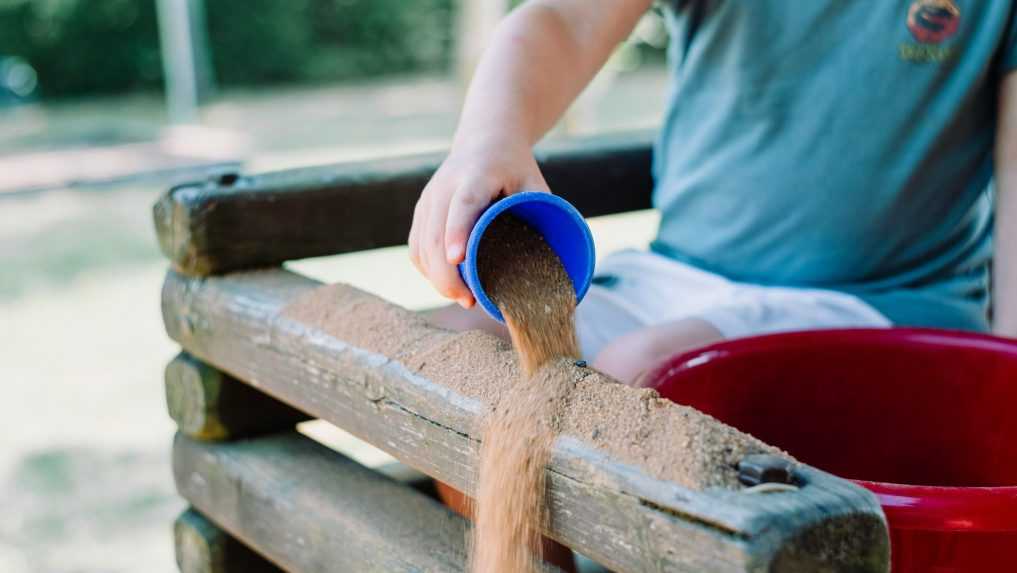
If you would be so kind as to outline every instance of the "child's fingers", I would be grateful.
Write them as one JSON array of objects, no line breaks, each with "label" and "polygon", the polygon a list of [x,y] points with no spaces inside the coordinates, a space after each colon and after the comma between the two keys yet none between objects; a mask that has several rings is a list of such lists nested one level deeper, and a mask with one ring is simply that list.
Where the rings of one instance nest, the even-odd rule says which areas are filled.
[{"label": "child's fingers", "polygon": [[450,198],[443,199],[439,196],[434,198],[428,207],[427,229],[426,235],[423,239],[422,254],[427,270],[426,274],[439,293],[448,298],[455,300],[462,306],[469,308],[472,304],[472,294],[460,277],[457,266],[446,261],[445,238],[445,222],[449,208]]},{"label": "child's fingers", "polygon": [[461,306],[468,308],[472,307],[474,302],[472,294],[461,278],[457,266],[448,264],[442,252],[431,250],[427,252],[428,277],[435,289],[444,296],[455,301]]},{"label": "child's fingers", "polygon": [[473,295],[463,281],[456,266],[447,264],[443,259],[436,262],[435,268],[431,268],[431,279],[437,290],[464,308],[468,309],[472,307],[474,303]]},{"label": "child's fingers", "polygon": [[452,265],[462,262],[465,257],[466,244],[470,233],[479,216],[501,190],[496,184],[479,179],[466,180],[455,193],[449,207],[444,233],[445,260]]},{"label": "child's fingers", "polygon": [[425,201],[423,193],[415,205],[413,218],[408,238],[409,254],[410,260],[419,272],[426,275],[425,270],[422,263],[420,251],[420,237],[421,229],[425,227],[426,223],[424,219],[427,210],[423,207]]}]

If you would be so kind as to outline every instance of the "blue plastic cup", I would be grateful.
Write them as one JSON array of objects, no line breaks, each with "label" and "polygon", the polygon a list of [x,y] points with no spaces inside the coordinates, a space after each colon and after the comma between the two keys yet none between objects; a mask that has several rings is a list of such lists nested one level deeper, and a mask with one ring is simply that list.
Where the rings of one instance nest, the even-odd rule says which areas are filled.
[{"label": "blue plastic cup", "polygon": [[481,239],[489,225],[500,215],[507,212],[521,220],[542,235],[545,241],[558,256],[574,287],[577,302],[582,300],[590,286],[595,264],[595,249],[592,234],[585,220],[575,207],[560,197],[544,192],[520,192],[494,202],[484,211],[475,224],[467,241],[465,259],[459,266],[460,273],[479,304],[488,314],[500,322],[505,322],[501,312],[485,293],[477,269],[477,260]]}]

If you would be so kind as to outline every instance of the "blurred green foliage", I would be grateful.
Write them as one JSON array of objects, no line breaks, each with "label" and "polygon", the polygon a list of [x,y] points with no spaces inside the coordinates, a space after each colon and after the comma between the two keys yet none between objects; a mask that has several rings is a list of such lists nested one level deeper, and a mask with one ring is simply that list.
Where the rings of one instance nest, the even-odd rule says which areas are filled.
[{"label": "blurred green foliage", "polygon": [[454,18],[452,0],[206,0],[211,52],[216,77],[223,85],[245,85],[292,81],[345,80],[401,72],[446,69],[451,60]]},{"label": "blurred green foliage", "polygon": [[[310,82],[348,80],[391,73],[448,69],[452,56],[454,0],[204,0],[213,75],[220,86],[251,86],[287,82]],[[0,0],[0,56],[13,55],[22,57],[38,72],[39,94],[43,98],[126,92],[139,89],[160,89],[162,74],[155,0]]]},{"label": "blurred green foliage", "polygon": [[154,0],[0,0],[0,56],[15,55],[23,58],[38,72],[40,94],[46,96],[73,95],[107,92],[122,92],[141,87],[158,87],[161,76],[161,66]]}]

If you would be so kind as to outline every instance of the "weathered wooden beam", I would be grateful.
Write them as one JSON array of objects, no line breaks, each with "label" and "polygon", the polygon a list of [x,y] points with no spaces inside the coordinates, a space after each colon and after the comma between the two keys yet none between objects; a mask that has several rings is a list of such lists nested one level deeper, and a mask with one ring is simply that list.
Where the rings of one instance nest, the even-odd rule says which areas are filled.
[{"label": "weathered wooden beam", "polygon": [[220,440],[235,439],[291,429],[297,424],[310,418],[307,414],[295,409],[208,365],[183,351],[167,365],[165,372],[165,393],[169,414],[184,434],[201,440]]},{"label": "weathered wooden beam", "polygon": [[[449,387],[466,379],[497,386],[505,362],[514,364],[510,349],[477,332],[455,334],[429,327],[417,315],[346,286],[331,292],[316,321],[292,310],[308,297],[321,293],[319,283],[283,270],[267,270],[200,279],[169,273],[163,289],[163,314],[168,333],[191,353],[313,415],[328,420],[424,472],[468,493],[474,490],[480,421],[489,403]],[[699,487],[655,477],[678,469],[661,462],[669,452],[640,451],[640,456],[620,461],[567,428],[555,444],[547,471],[551,517],[548,534],[617,571],[795,571],[808,566],[830,571],[886,571],[889,545],[883,516],[876,499],[862,488],[803,464],[795,467],[798,489],[776,493],[758,493],[738,487]],[[706,463],[729,469],[741,456],[759,449],[773,451],[742,434],[726,451],[709,450],[693,439],[675,439],[679,462],[692,469]],[[609,404],[588,412],[596,427],[614,433],[623,443],[639,444],[646,427],[611,418]],[[592,370],[561,366],[561,375],[576,376],[577,389],[611,383]],[[700,419],[707,434],[722,425],[686,407],[656,405],[669,416]],[[442,352],[448,349],[462,350],[453,360]]]},{"label": "weathered wooden beam", "polygon": [[[178,272],[198,277],[233,270],[274,265],[289,260],[398,245],[406,242],[415,203],[422,189],[444,157],[442,153],[302,169],[252,176],[226,176],[203,182],[182,185],[169,190],[154,206],[154,218],[160,246]],[[639,134],[582,140],[537,150],[542,170],[552,190],[572,202],[588,217],[650,207],[651,175],[651,134]]]},{"label": "weathered wooden beam", "polygon": [[178,490],[191,504],[220,523],[222,527],[291,572],[328,571],[444,572],[465,570],[466,522],[436,501],[297,434],[282,434],[237,442],[217,443],[200,442],[178,435],[173,447],[173,470]]},{"label": "weathered wooden beam", "polygon": [[221,529],[214,523],[193,508],[184,511],[176,520],[173,527],[176,562],[181,573],[282,573],[282,570]]}]

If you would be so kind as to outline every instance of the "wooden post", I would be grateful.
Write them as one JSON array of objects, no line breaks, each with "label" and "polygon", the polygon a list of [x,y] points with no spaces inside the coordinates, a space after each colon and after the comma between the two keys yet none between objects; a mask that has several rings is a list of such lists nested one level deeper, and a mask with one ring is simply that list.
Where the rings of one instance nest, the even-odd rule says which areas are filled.
[{"label": "wooden post", "polygon": [[[350,252],[405,244],[417,197],[445,155],[441,153],[295,170],[248,177],[231,176],[172,188],[155,205],[153,214],[160,247],[177,271],[194,277],[240,269],[276,265],[289,260]],[[544,175],[553,191],[573,203],[587,217],[649,208],[652,187],[651,156],[653,134],[642,132],[633,134],[591,138],[538,149],[537,154]]]},{"label": "wooden post", "polygon": [[283,571],[225,532],[195,509],[187,509],[176,520],[173,527],[175,552],[177,565],[181,573],[283,573]]},{"label": "wooden post", "polygon": [[[163,314],[168,333],[191,353],[389,452],[401,461],[470,494],[475,484],[479,430],[486,407],[479,397],[466,395],[442,382],[467,376],[482,387],[496,387],[507,376],[499,365],[512,364],[511,350],[478,332],[455,334],[430,327],[417,315],[345,285],[313,293],[322,304],[301,308],[315,314],[309,319],[291,309],[321,285],[314,281],[283,270],[268,270],[193,280],[171,272],[163,288]],[[547,534],[617,571],[801,571],[806,570],[880,572],[887,570],[889,548],[885,519],[874,496],[860,487],[803,464],[795,465],[796,487],[769,494],[737,487],[708,487],[653,477],[673,463],[662,458],[670,453],[652,450],[623,461],[590,444],[590,436],[565,433],[556,441],[546,473],[551,514]],[[776,451],[748,436],[735,434],[724,449],[714,451],[677,439],[679,467],[733,468],[746,454]],[[619,443],[640,443],[640,428],[613,420],[612,408],[604,406],[582,416],[596,428],[612,428]],[[716,432],[720,422],[678,405],[659,404],[656,411],[667,428],[689,418],[699,419],[701,432]],[[613,383],[594,371],[560,364],[558,373],[588,387]],[[442,360],[443,352],[453,350],[455,359]],[[415,357],[414,350],[429,349],[424,358]],[[229,505],[241,512],[242,499]],[[641,391],[611,385],[631,394]],[[569,424],[567,411],[560,423]]]},{"label": "wooden post", "polygon": [[194,12],[202,10],[201,0],[158,0],[157,5],[166,95],[169,114],[171,123],[184,124],[197,123],[200,94],[204,77],[199,66],[206,61],[206,56],[198,51],[204,47],[203,35],[205,31],[196,29],[198,24],[203,24],[204,18]]},{"label": "wooden post", "polygon": [[461,0],[458,4],[459,14],[456,41],[458,56],[457,69],[459,82],[463,87],[467,86],[481,57],[497,26],[509,9],[509,0]]},{"label": "wooden post", "polygon": [[297,423],[310,419],[308,415],[282,403],[183,352],[173,359],[167,366],[165,372],[165,393],[169,414],[184,434],[200,440],[227,440],[292,429]]}]

